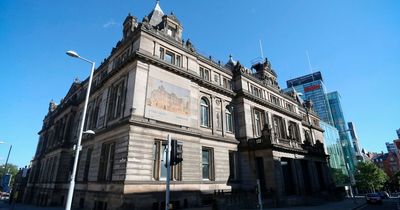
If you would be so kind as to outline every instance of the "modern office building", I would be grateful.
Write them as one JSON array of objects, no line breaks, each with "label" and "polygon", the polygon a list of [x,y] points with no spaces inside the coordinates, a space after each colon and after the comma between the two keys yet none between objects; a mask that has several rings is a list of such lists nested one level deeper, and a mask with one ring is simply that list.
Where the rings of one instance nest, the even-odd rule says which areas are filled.
[{"label": "modern office building", "polygon": [[355,164],[354,162],[355,158],[354,149],[351,142],[346,121],[344,115],[343,110],[341,104],[341,98],[340,94],[336,91],[332,92],[327,94],[327,95],[329,102],[329,106],[330,106],[333,119],[335,127],[338,129],[339,134],[343,149],[344,156],[346,163],[347,163],[350,170],[353,171],[355,170]]},{"label": "modern office building", "polygon": [[308,100],[308,99],[312,100],[314,107],[315,112],[318,114],[321,120],[330,124],[333,125],[333,121],[331,112],[326,94],[326,88],[324,84],[321,72],[317,72],[310,74],[289,80],[287,82],[287,89],[283,90],[286,92],[290,92],[293,87],[297,92],[301,93],[302,100]]},{"label": "modern office building", "polygon": [[348,126],[352,140],[355,156],[355,158],[357,162],[364,161],[364,155],[362,153],[360,143],[356,130],[355,126],[353,122],[348,122]]},{"label": "modern office building", "polygon": [[[84,130],[93,130],[96,135],[85,135],[82,143],[73,202],[73,208],[98,210],[111,209],[164,209],[166,176],[165,158],[166,139],[168,135],[182,142],[183,161],[171,169],[171,202],[176,209],[194,206],[210,205],[226,192],[239,193],[234,199],[225,199],[225,207],[229,205],[239,206],[241,200],[248,205],[242,208],[255,208],[255,188],[258,179],[264,202],[271,204],[301,203],[327,192],[332,184],[323,144],[324,138],[318,115],[308,106],[303,106],[297,96],[282,93],[277,82],[277,74],[266,59],[253,65],[251,70],[230,57],[225,65],[199,53],[190,41],[182,39],[183,28],[179,19],[174,14],[164,15],[158,1],[153,10],[138,23],[136,16],[128,15],[123,23],[122,39],[112,49],[111,53],[95,71]],[[48,206],[65,206],[76,141],[88,83],[88,79],[74,82],[60,104],[51,102],[41,130],[24,197],[25,202]]]},{"label": "modern office building", "polygon": [[321,121],[320,120],[320,125],[324,130],[324,143],[326,150],[330,157],[329,160],[330,167],[342,170],[343,174],[348,174],[348,172],[345,163],[346,165],[344,158],[343,151],[338,131],[335,127],[325,122]]}]

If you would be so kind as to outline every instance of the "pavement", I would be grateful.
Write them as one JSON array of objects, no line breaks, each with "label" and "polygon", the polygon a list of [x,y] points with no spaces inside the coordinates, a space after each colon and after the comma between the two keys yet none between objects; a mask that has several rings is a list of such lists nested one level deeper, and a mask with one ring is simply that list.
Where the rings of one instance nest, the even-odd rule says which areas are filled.
[{"label": "pavement", "polygon": [[44,207],[29,205],[19,204],[9,205],[8,202],[2,201],[0,203],[0,210],[64,210],[64,208],[57,207]]},{"label": "pavement", "polygon": [[355,198],[347,198],[341,201],[335,202],[331,202],[325,203],[321,205],[315,206],[302,206],[292,207],[278,208],[274,208],[277,210],[294,210],[292,209],[300,210],[352,210],[362,206],[366,204],[365,200],[366,199],[362,197],[359,197]]},{"label": "pavement", "polygon": [[[399,210],[398,205],[399,198],[392,198],[384,200],[382,205],[372,205],[366,204],[364,197],[358,197],[353,199],[349,198],[342,201],[336,202],[331,202],[316,206],[302,206],[282,208],[274,208],[274,210],[291,210],[295,209],[296,210]],[[34,206],[30,205],[16,204],[12,206],[5,202],[0,202],[0,210],[63,210],[63,208],[57,207],[42,207]],[[208,208],[200,208],[186,209],[189,210],[212,210],[209,206]]]}]

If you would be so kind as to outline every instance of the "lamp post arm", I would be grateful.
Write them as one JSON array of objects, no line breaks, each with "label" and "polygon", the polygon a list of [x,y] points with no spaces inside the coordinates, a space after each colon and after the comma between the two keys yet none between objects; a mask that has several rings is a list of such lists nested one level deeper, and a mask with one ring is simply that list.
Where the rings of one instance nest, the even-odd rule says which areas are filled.
[{"label": "lamp post arm", "polygon": [[77,169],[77,168],[81,146],[81,142],[84,128],[85,124],[86,115],[89,98],[90,93],[91,89],[91,85],[93,77],[95,65],[95,62],[93,62],[81,57],[79,57],[79,58],[92,64],[92,66],[89,81],[87,90],[86,95],[83,113],[80,130],[79,133],[78,141],[76,145],[75,155],[74,160],[73,168],[71,176],[70,185],[68,193],[67,201],[65,210],[70,210],[71,208],[75,184],[75,180]]},{"label": "lamp post arm", "polygon": [[78,58],[92,64],[92,70],[94,70],[95,62],[89,60],[80,56]]}]

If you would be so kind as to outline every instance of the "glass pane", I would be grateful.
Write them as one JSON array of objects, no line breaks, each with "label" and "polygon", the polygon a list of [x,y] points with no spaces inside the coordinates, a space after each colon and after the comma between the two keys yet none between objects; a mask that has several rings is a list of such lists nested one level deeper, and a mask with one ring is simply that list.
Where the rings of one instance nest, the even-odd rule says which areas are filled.
[{"label": "glass pane", "polygon": [[227,130],[228,131],[232,132],[233,130],[232,119],[232,115],[230,113],[226,113]]},{"label": "glass pane", "polygon": [[203,179],[209,179],[209,150],[205,149],[203,149],[202,152],[202,173]]},{"label": "glass pane", "polygon": [[203,165],[203,170],[202,168],[203,175],[203,179],[209,179],[209,169],[208,165]]},{"label": "glass pane", "polygon": [[166,164],[166,156],[167,158],[166,149],[166,145],[162,145],[162,149],[161,151],[162,155],[162,159],[160,163],[161,172],[160,174],[160,178],[166,178],[167,176],[167,167],[165,166]]},{"label": "glass pane", "polygon": [[202,153],[202,163],[205,164],[209,164],[209,151],[207,150],[203,150]]},{"label": "glass pane", "polygon": [[167,53],[165,55],[165,61],[167,61],[169,63],[174,64],[174,55],[172,54],[167,51]]},{"label": "glass pane", "polygon": [[176,64],[177,66],[181,66],[181,56],[177,56],[176,60]]},{"label": "glass pane", "polygon": [[208,120],[209,122],[208,117],[208,109],[209,108],[205,107],[204,116],[204,125],[208,127]]}]

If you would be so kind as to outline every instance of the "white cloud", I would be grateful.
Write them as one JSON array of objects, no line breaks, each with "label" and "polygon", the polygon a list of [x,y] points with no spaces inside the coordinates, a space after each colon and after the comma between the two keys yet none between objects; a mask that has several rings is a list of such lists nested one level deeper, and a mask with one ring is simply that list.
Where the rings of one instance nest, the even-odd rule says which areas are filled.
[{"label": "white cloud", "polygon": [[110,27],[115,26],[118,24],[113,20],[112,19],[110,20],[102,26],[104,27],[102,28],[106,28]]}]

